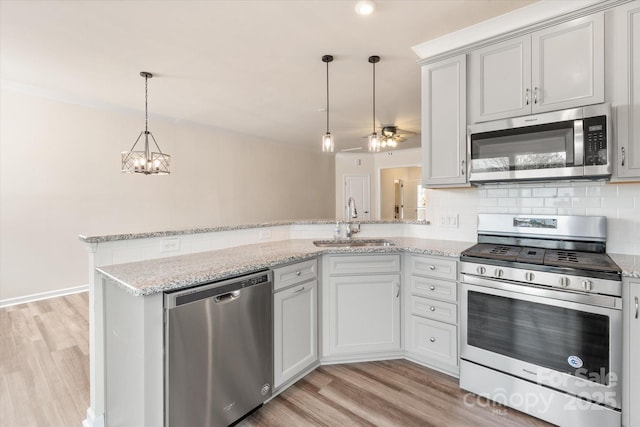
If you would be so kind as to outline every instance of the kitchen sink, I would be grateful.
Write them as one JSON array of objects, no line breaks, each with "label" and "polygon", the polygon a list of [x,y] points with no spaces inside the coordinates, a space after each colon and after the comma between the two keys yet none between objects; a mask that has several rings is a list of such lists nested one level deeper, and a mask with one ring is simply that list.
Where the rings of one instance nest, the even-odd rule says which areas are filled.
[{"label": "kitchen sink", "polygon": [[381,246],[395,246],[395,242],[385,239],[335,239],[331,240],[317,240],[313,241],[313,244],[318,247],[358,247]]}]

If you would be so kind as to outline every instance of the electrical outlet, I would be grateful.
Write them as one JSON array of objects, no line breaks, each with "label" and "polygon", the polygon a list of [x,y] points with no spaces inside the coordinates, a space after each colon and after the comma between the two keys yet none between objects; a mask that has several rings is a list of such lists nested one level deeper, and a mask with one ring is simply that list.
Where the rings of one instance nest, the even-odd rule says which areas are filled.
[{"label": "electrical outlet", "polygon": [[440,215],[439,218],[439,226],[442,227],[453,228],[457,228],[458,226],[458,214],[447,214],[445,215]]},{"label": "electrical outlet", "polygon": [[268,240],[272,238],[272,233],[270,229],[265,229],[267,228],[263,229],[260,229],[259,232],[259,240]]},{"label": "electrical outlet", "polygon": [[178,238],[168,238],[170,239],[165,239],[161,241],[161,245],[160,252],[172,252],[180,250],[180,239]]}]

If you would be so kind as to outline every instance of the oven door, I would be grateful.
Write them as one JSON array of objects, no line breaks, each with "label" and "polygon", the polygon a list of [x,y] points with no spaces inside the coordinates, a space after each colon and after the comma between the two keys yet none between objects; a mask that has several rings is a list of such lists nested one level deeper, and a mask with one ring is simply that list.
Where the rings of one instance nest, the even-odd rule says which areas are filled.
[{"label": "oven door", "polygon": [[461,358],[477,364],[615,408],[620,408],[621,342],[621,302],[619,298],[543,289],[505,281],[489,280],[464,274],[461,289]]}]

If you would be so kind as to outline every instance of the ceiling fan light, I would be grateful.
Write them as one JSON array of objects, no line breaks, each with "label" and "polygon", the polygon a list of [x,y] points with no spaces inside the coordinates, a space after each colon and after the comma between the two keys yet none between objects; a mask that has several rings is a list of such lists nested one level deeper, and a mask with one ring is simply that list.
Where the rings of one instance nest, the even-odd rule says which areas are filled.
[{"label": "ceiling fan light", "polygon": [[394,148],[398,146],[397,141],[396,141],[392,138],[388,138],[387,141],[387,146]]},{"label": "ceiling fan light", "polygon": [[335,148],[334,143],[333,135],[331,135],[328,131],[322,138],[322,151],[325,152],[333,152]]}]

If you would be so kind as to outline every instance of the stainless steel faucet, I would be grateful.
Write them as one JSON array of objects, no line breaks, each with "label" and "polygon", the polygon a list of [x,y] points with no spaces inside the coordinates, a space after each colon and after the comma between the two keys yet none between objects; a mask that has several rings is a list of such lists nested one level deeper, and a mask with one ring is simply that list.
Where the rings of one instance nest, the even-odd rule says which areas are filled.
[{"label": "stainless steel faucet", "polygon": [[353,224],[351,219],[357,219],[358,215],[357,216],[357,211],[355,199],[353,197],[349,197],[347,204],[348,218],[347,226],[346,231],[346,237],[351,238],[353,234],[357,234],[360,230],[360,223]]}]

